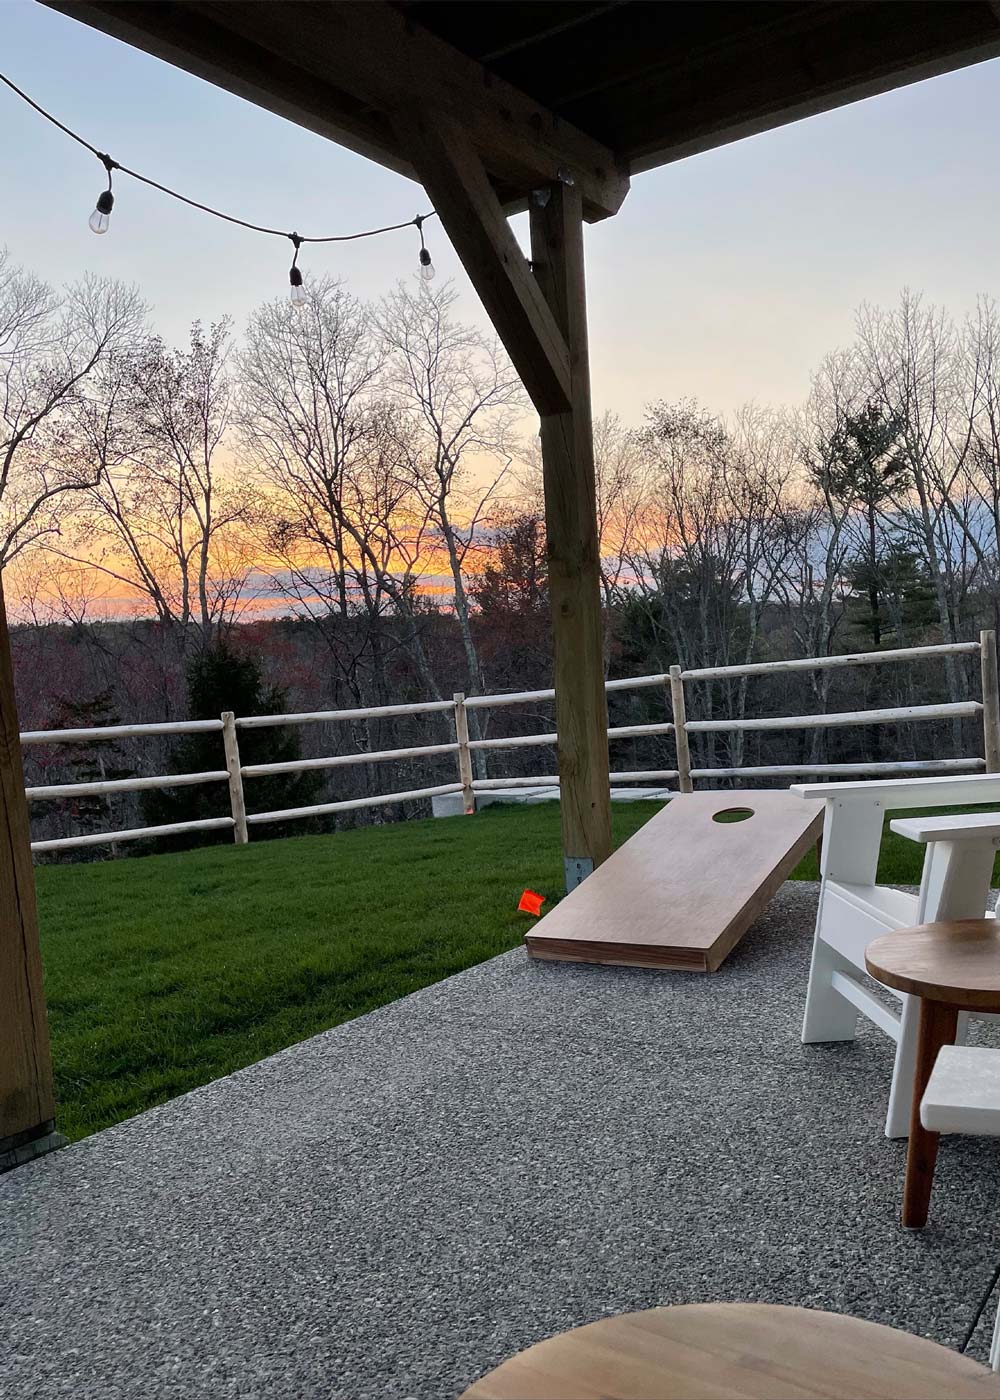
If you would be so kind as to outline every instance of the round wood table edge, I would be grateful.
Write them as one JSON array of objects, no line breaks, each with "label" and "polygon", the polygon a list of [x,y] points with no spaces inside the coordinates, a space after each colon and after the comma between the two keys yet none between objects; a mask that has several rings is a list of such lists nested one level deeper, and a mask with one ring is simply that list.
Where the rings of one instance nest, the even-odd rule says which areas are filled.
[{"label": "round wood table edge", "polygon": [[994,987],[944,986],[934,982],[930,973],[925,977],[904,973],[878,960],[883,951],[898,951],[898,945],[905,936],[927,932],[932,934],[947,931],[947,936],[958,939],[962,936],[954,930],[963,928],[977,932],[1000,952],[1000,919],[965,919],[961,920],[940,920],[898,929],[881,934],[870,942],[865,951],[865,968],[869,975],[887,986],[911,995],[953,1006],[960,1010],[995,1010],[1000,1004],[1000,984]]},{"label": "round wood table edge", "polygon": [[[1000,1400],[1000,1377],[989,1368],[941,1343],[887,1324],[829,1310],[792,1305],[731,1300],[727,1301],[666,1305],[600,1318],[542,1339],[507,1358],[480,1377],[462,1392],[457,1400],[495,1400],[500,1395],[489,1382],[496,1380],[503,1384],[504,1374],[516,1373],[516,1363],[554,1343],[588,1332],[609,1330],[617,1324],[669,1314],[673,1315],[707,1312],[738,1311],[744,1314],[761,1313],[763,1319],[779,1314],[823,1319],[835,1328],[842,1326],[845,1333],[866,1333],[875,1341],[884,1336],[887,1344],[898,1347],[901,1338],[916,1351],[924,1353],[928,1361],[943,1354],[951,1361],[963,1381],[968,1380],[968,1391],[963,1387],[963,1394],[982,1396],[984,1400]],[[517,1396],[519,1400],[576,1400],[567,1394],[546,1394],[536,1391]],[[503,1391],[504,1400],[514,1395],[513,1391]],[[658,1400],[652,1395],[643,1400]]]}]

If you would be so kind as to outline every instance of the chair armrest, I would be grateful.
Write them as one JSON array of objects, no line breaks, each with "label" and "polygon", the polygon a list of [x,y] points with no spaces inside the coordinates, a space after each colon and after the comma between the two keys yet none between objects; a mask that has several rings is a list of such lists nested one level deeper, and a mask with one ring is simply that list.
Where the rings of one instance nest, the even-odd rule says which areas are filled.
[{"label": "chair armrest", "polygon": [[967,774],[951,777],[933,777],[845,783],[799,784],[790,785],[790,791],[803,798],[878,801],[888,810],[930,806],[1000,804],[1000,774]]},{"label": "chair armrest", "polygon": [[1000,840],[1000,811],[895,819],[889,825],[893,832],[913,841],[925,843],[946,840],[976,840],[985,842]]}]

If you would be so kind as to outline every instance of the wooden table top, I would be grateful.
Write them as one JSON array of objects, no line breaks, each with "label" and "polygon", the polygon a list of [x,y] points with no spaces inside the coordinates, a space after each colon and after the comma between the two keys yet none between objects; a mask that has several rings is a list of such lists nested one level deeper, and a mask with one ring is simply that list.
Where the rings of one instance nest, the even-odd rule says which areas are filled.
[{"label": "wooden table top", "polygon": [[602,1320],[542,1342],[511,1359],[470,1387],[461,1400],[813,1400],[914,1400],[1000,1397],[1000,1378],[986,1368],[938,1344],[880,1325],[826,1312],[772,1305],[727,1303],[666,1307]]},{"label": "wooden table top", "polygon": [[968,1009],[1000,1011],[1000,919],[971,919],[930,923],[882,935],[868,946],[865,959],[868,972],[886,985],[914,995]]}]

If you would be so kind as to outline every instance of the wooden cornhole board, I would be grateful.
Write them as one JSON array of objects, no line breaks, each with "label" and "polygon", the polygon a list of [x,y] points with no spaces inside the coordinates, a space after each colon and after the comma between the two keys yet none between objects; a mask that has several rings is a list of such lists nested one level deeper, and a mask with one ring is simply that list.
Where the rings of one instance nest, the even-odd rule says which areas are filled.
[{"label": "wooden cornhole board", "polygon": [[[541,959],[715,972],[822,830],[824,804],[781,791],[680,793],[535,926],[525,940],[530,956]],[[751,817],[737,821],[715,821],[719,814],[750,810]]]}]

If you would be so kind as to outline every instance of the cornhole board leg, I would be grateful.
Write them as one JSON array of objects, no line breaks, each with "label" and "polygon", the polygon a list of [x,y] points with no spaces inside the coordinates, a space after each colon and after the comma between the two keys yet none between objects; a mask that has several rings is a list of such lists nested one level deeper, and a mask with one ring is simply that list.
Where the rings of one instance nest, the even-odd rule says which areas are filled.
[{"label": "cornhole board leg", "polygon": [[525,940],[530,957],[538,959],[715,972],[822,831],[824,804],[781,791],[681,793],[531,929]]}]

